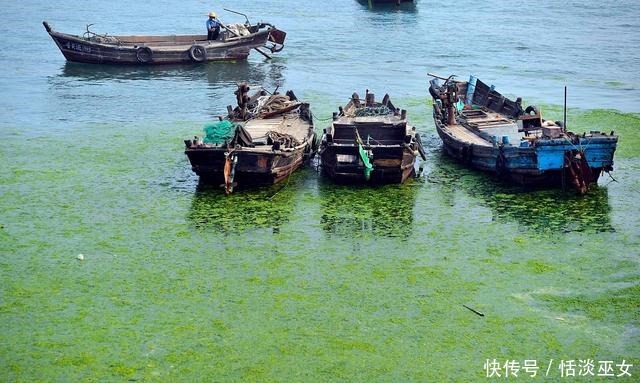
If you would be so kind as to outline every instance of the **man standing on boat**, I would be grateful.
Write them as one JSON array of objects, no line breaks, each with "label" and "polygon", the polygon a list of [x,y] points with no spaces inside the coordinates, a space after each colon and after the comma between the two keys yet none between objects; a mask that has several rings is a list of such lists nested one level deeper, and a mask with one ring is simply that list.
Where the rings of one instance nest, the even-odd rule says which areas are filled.
[{"label": "man standing on boat", "polygon": [[220,31],[221,26],[221,22],[217,19],[217,16],[215,12],[211,12],[208,14],[209,18],[206,23],[208,34],[207,40],[215,40],[218,38]]}]

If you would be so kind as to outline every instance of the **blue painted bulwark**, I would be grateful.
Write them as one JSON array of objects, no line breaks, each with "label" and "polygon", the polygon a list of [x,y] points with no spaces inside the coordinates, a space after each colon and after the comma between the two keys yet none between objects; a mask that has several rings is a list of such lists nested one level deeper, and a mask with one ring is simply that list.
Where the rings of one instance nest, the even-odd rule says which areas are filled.
[{"label": "blue painted bulwark", "polygon": [[[558,123],[544,120],[537,107],[531,106],[523,108],[519,99],[515,102],[504,97],[493,88],[471,75],[472,84],[438,77],[431,81],[429,91],[433,99],[433,115],[437,131],[442,140],[447,153],[472,168],[493,173],[506,179],[524,185],[548,185],[557,186],[572,185],[581,193],[585,193],[591,183],[596,183],[601,173],[613,169],[613,159],[618,139],[617,135],[594,132],[580,135],[567,131]],[[461,101],[466,105],[461,109],[457,107]],[[442,85],[438,79],[446,80]]]}]

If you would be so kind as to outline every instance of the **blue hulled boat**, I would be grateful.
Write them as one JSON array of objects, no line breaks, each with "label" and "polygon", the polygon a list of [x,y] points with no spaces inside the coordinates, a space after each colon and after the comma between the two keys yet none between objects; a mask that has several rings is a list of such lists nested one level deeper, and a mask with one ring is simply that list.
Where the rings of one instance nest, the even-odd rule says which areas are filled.
[{"label": "blue hulled boat", "polygon": [[609,134],[597,131],[579,134],[568,132],[561,121],[544,121],[537,107],[530,106],[523,110],[520,97],[515,101],[508,99],[472,75],[469,81],[459,81],[432,75],[429,91],[433,99],[433,115],[437,132],[443,141],[445,152],[474,169],[490,172],[522,185],[572,186],[580,193],[586,193],[590,185],[596,182],[603,171],[611,171],[618,138],[612,130]]}]

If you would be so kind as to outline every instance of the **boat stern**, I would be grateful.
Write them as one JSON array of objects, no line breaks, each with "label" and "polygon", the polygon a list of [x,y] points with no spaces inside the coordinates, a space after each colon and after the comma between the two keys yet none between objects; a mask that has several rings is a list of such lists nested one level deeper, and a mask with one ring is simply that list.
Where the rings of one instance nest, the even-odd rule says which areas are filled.
[{"label": "boat stern", "polygon": [[565,165],[566,159],[565,157],[570,156],[574,157],[578,154],[586,160],[590,168],[595,169],[612,170],[614,154],[617,146],[618,137],[613,134],[608,135],[604,133],[594,131],[589,134],[584,134],[580,136],[576,135],[570,133],[559,138],[553,139],[539,140],[535,145],[538,162],[538,169],[542,172],[562,169]]},{"label": "boat stern", "polygon": [[286,32],[273,27],[269,31],[269,35],[268,42],[270,43],[267,47],[273,54],[280,51],[284,48],[284,44],[286,37]]},{"label": "boat stern", "polygon": [[403,146],[375,146],[363,147],[362,153],[356,145],[331,144],[325,144],[321,151],[322,172],[337,182],[342,183],[364,183],[381,184],[402,183],[415,172],[414,168],[416,153]]}]

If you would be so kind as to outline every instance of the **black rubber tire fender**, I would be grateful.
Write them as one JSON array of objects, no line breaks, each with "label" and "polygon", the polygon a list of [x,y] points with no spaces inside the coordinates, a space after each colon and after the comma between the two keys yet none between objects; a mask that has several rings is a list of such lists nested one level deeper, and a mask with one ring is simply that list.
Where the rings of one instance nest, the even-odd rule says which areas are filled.
[{"label": "black rubber tire fender", "polygon": [[206,61],[207,55],[206,48],[201,45],[195,44],[190,47],[189,52],[189,57],[195,62],[201,62]]},{"label": "black rubber tire fender", "polygon": [[[539,113],[539,109],[535,106],[529,105],[525,110],[525,114],[530,115],[538,115]],[[533,114],[531,113],[532,111],[533,113]]]},{"label": "black rubber tire fender", "polygon": [[144,46],[143,46],[136,49],[136,57],[139,62],[144,63],[148,63],[152,62],[153,58],[153,52],[150,47]]}]

